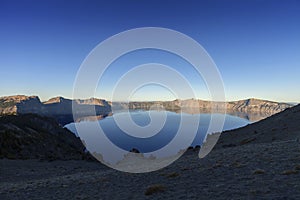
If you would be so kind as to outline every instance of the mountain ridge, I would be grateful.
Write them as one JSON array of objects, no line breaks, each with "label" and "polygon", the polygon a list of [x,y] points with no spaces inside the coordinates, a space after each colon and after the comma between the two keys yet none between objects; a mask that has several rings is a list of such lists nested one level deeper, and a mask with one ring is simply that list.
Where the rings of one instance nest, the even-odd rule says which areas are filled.
[{"label": "mountain ridge", "polygon": [[173,101],[159,101],[139,102],[135,101],[129,103],[115,102],[111,105],[118,108],[118,109],[122,108],[127,109],[125,108],[136,109],[149,109],[157,104],[162,104],[166,109],[171,108],[169,109],[192,108],[197,108],[203,112],[212,110],[217,111],[222,111],[226,110],[230,112],[259,112],[263,113],[274,114],[282,111],[288,108],[293,106],[286,103],[282,103],[271,101],[251,98],[249,99],[235,101],[221,102],[216,102],[204,100],[196,99],[191,99],[181,100],[177,99]]},{"label": "mountain ridge", "polygon": [[61,96],[53,97],[46,101],[42,102],[38,96],[13,95],[15,96],[8,96],[0,97],[0,115],[11,115],[26,114],[30,113],[53,117],[57,119],[62,125],[72,121],[74,114],[77,118],[97,115],[102,116],[110,115],[114,110],[131,109],[143,109],[148,110],[153,108],[162,107],[167,110],[176,111],[181,111],[189,113],[207,113],[211,112],[230,113],[260,113],[266,116],[269,116],[282,111],[288,108],[292,107],[292,105],[286,103],[282,103],[252,98],[243,100],[223,102],[215,102],[197,99],[189,99],[181,100],[177,99],[172,101],[149,101],[139,102],[135,101],[127,103],[125,102],[113,102],[102,99],[95,98],[83,99],[68,99]]},{"label": "mountain ridge", "polygon": [[43,115],[49,116],[56,115],[72,115],[72,106],[74,106],[79,115],[93,115],[96,110],[96,114],[107,114],[110,112],[110,108],[109,104],[106,100],[93,98],[87,99],[77,99],[73,100],[62,97],[55,97],[48,100],[44,102],[41,102],[38,96],[13,95],[15,96],[10,96],[0,97],[0,114],[4,115],[33,113]]}]

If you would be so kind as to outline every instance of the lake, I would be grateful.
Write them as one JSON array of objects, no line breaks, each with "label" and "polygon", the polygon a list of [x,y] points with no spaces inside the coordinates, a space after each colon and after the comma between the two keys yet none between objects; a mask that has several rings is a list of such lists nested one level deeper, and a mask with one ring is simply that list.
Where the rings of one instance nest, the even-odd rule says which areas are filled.
[{"label": "lake", "polygon": [[[175,136],[180,125],[181,116],[189,117],[191,120],[196,117],[199,117],[199,121],[197,133],[193,133],[188,126],[184,131],[187,137],[190,134],[197,134],[191,144],[191,146],[201,145],[203,142],[207,133],[208,127],[212,116],[216,118],[221,118],[225,115],[216,113],[215,114],[205,113],[198,114],[178,113],[170,111],[148,110],[149,111],[141,110],[132,110],[130,113],[130,117],[135,124],[140,128],[140,135],[133,135],[128,132],[128,126],[127,128],[127,132],[121,129],[118,125],[115,119],[116,118],[128,117],[125,112],[118,112],[101,120],[83,121],[67,124],[65,127],[80,137],[83,142],[86,146],[87,150],[93,153],[97,153],[103,156],[105,149],[102,147],[108,144],[102,141],[107,141],[107,138],[115,145],[124,150],[124,152],[129,151],[134,148],[143,153],[150,153],[159,150],[169,143]],[[232,115],[226,114],[223,130],[228,130],[238,128],[246,125],[252,122],[247,119]],[[160,118],[165,120],[162,127],[151,127],[151,118],[154,122],[157,118],[158,122],[163,120],[158,119]],[[99,124],[105,134],[106,136],[99,134]],[[178,149],[173,153],[176,153],[182,147],[178,146]],[[156,133],[151,135],[151,131]],[[150,133],[146,131],[150,129]],[[79,134],[77,130],[81,130]],[[106,149],[110,148],[108,145]]]}]

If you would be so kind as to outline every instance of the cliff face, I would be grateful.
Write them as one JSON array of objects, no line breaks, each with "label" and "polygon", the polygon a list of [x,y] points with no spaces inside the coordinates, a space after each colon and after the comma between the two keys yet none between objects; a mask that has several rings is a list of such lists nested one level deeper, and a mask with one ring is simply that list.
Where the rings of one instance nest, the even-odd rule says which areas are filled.
[{"label": "cliff face", "polygon": [[110,105],[105,100],[92,98],[83,100],[74,100],[66,99],[62,97],[56,97],[42,103],[37,96],[26,96],[20,95],[16,96],[0,97],[0,114],[4,115],[9,114],[20,114],[33,113],[47,116],[66,115],[72,115],[72,107],[73,105],[76,111],[76,114],[84,116],[94,115],[95,110],[97,115],[105,115],[112,111],[111,110]]},{"label": "cliff face", "polygon": [[227,110],[235,110],[241,112],[257,112],[274,114],[282,111],[286,109],[291,107],[292,105],[284,103],[280,103],[262,100],[254,99],[249,99],[245,100],[232,102],[227,103]]},{"label": "cliff face", "polygon": [[201,110],[206,110],[204,109],[210,110],[214,108],[217,110],[227,110],[227,112],[248,112],[257,113],[274,114],[282,111],[286,109],[287,108],[291,107],[291,105],[286,103],[280,103],[257,99],[245,99],[247,100],[234,101],[223,103],[225,102],[214,102],[198,100],[186,100],[180,101],[181,107],[195,107],[200,109]]},{"label": "cliff face", "polygon": [[18,95],[14,96],[2,97],[0,99],[0,114],[8,114],[27,113],[34,113],[41,112],[42,108],[42,104],[37,96],[31,96]]},{"label": "cliff face", "polygon": [[74,115],[71,108],[75,108],[75,113],[77,117],[91,116],[95,114],[98,115],[107,115],[112,112],[112,107],[117,110],[130,108],[131,109],[149,109],[163,107],[167,110],[177,111],[181,110],[188,113],[211,112],[212,110],[216,112],[226,110],[227,113],[247,113],[264,115],[268,116],[282,111],[290,107],[290,104],[273,102],[264,100],[254,99],[250,99],[228,102],[214,102],[192,99],[185,100],[163,101],[141,102],[120,103],[116,102],[112,103],[102,99],[91,98],[82,100],[78,99],[72,100],[59,97],[52,98],[45,102],[41,102],[37,96],[26,96],[20,95],[16,96],[0,97],[0,114],[4,115],[7,114],[20,114],[33,113],[48,116],[54,116],[59,119],[63,116],[69,116],[67,120],[63,119],[58,121],[70,121],[70,116]]},{"label": "cliff face", "polygon": [[235,112],[250,113],[259,113],[271,115],[282,111],[292,106],[292,105],[285,103],[272,102],[270,101],[255,99],[249,99],[237,101],[227,102],[214,102],[193,99],[181,100],[168,101],[160,102],[162,101],[144,102],[117,103],[113,103],[112,106],[119,109],[121,108],[125,108],[129,107],[131,109],[149,109],[156,105],[162,105],[165,109],[170,110],[181,110],[179,109],[188,110],[193,109],[195,112],[198,108],[199,112],[210,112],[213,108],[215,112],[216,111],[222,111],[226,110],[229,113]]}]

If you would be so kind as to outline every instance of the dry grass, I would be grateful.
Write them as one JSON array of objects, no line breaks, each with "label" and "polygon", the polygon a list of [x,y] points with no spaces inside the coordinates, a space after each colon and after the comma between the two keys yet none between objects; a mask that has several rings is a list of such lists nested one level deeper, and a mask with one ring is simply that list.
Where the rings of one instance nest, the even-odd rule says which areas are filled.
[{"label": "dry grass", "polygon": [[233,162],[232,165],[232,166],[236,168],[240,168],[245,166],[246,165],[239,162],[235,161],[237,162]]},{"label": "dry grass", "polygon": [[169,178],[174,178],[180,175],[180,174],[176,172],[171,172],[173,173],[163,173],[159,175]]},{"label": "dry grass", "polygon": [[179,176],[179,174],[175,172],[169,174],[165,177],[172,178]]},{"label": "dry grass", "polygon": [[289,175],[296,174],[300,173],[296,170],[286,170],[281,173],[283,175]]},{"label": "dry grass", "polygon": [[215,164],[211,167],[211,168],[215,169],[223,166],[222,165],[221,163],[217,163]]},{"label": "dry grass", "polygon": [[241,141],[240,140],[240,145],[244,145],[254,141],[256,140],[255,136],[254,138],[248,138]]},{"label": "dry grass", "polygon": [[160,184],[155,184],[157,185],[152,185],[147,188],[144,194],[148,196],[148,195],[152,195],[152,194],[164,192],[166,188],[164,188],[166,187]]}]

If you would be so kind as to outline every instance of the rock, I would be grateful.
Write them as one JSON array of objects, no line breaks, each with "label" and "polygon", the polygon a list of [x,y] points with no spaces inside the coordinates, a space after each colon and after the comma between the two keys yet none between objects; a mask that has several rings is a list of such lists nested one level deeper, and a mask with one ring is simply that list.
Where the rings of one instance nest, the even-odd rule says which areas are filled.
[{"label": "rock", "polygon": [[259,169],[256,170],[252,173],[255,174],[264,174],[265,172],[265,170]]},{"label": "rock", "polygon": [[130,152],[135,153],[140,153],[140,151],[138,149],[134,148],[133,147],[130,151]]}]

